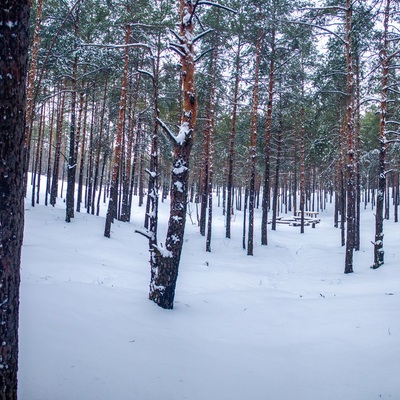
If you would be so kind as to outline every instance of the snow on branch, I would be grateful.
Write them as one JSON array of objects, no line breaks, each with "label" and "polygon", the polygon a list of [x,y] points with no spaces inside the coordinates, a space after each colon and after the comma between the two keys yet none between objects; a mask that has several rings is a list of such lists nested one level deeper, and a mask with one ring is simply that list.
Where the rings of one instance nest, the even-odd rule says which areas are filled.
[{"label": "snow on branch", "polygon": [[388,130],[384,132],[387,134],[400,135],[400,131]]},{"label": "snow on branch", "polygon": [[195,37],[193,39],[193,43],[194,43],[207,34],[212,32],[215,30],[213,29],[209,29],[201,33]]},{"label": "snow on branch", "polygon": [[237,11],[229,7],[216,3],[208,1],[200,1],[196,4],[199,5],[208,5],[223,9],[227,11],[231,12],[235,14],[237,14]]},{"label": "snow on branch", "polygon": [[392,120],[388,120],[387,119],[386,124],[395,124],[399,125],[400,123],[400,121]]},{"label": "snow on branch", "polygon": [[137,229],[136,228],[135,233],[137,233],[145,237],[150,240],[153,239],[154,235],[154,233],[150,231],[143,229]]},{"label": "snow on branch", "polygon": [[398,50],[393,53],[387,56],[389,57],[386,57],[390,60],[400,54],[400,49]]},{"label": "snow on branch", "polygon": [[154,75],[151,73],[147,71],[138,69],[137,71],[142,74],[149,76],[152,80],[154,83]]},{"label": "snow on branch", "polygon": [[150,45],[143,43],[118,44],[106,44],[86,43],[80,43],[80,46],[85,47],[98,47],[116,49],[122,49],[128,47],[137,47],[144,48],[150,51],[151,53],[152,49]]},{"label": "snow on branch", "polygon": [[153,178],[155,178],[157,176],[156,172],[152,171],[150,171],[150,170],[146,168],[145,171],[147,173]]},{"label": "snow on branch", "polygon": [[213,48],[210,48],[201,53],[201,54],[194,59],[194,61],[195,63],[200,60],[203,56],[210,52],[214,50],[214,46]]},{"label": "snow on branch", "polygon": [[[186,55],[184,51],[184,46],[179,45],[175,43],[170,42],[169,44],[169,48],[174,51],[180,56],[184,58]],[[182,47],[182,51],[181,49]]]},{"label": "snow on branch", "polygon": [[175,143],[177,143],[177,141],[176,137],[171,131],[168,127],[161,119],[157,117],[157,121],[161,127],[165,132],[166,133],[168,138]]},{"label": "snow on branch", "polygon": [[158,255],[165,258],[171,258],[173,257],[173,253],[165,248],[157,245],[153,244],[153,247],[156,252],[157,250]]},{"label": "snow on branch", "polygon": [[171,29],[169,29],[169,30],[180,43],[182,44],[184,43],[184,39],[178,34],[175,31]]}]

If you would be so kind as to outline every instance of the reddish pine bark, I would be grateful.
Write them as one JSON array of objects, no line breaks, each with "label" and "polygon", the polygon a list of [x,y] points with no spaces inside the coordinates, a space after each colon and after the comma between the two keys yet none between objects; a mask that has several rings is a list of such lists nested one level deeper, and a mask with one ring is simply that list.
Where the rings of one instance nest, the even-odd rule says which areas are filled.
[{"label": "reddish pine bark", "polygon": [[193,21],[195,7],[190,1],[180,0],[180,32],[179,36],[183,50],[181,57],[182,94],[183,102],[180,130],[177,136],[171,138],[174,144],[173,165],[171,181],[170,213],[166,238],[165,247],[154,245],[154,252],[151,259],[151,277],[149,298],[162,308],[172,309],[174,304],[175,291],[182,248],[185,227],[188,190],[189,164],[197,112],[197,98],[195,89],[194,64]]}]

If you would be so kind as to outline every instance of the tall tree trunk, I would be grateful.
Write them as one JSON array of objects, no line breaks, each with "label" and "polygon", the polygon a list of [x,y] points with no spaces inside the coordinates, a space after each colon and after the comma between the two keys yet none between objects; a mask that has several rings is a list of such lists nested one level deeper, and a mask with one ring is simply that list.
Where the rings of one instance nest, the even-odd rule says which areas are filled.
[{"label": "tall tree trunk", "polygon": [[[124,128],[125,114],[127,91],[127,81],[129,69],[129,47],[125,46],[124,62],[124,66],[121,89],[120,104],[117,128],[117,133],[111,181],[110,194],[105,226],[104,236],[109,238],[111,235],[111,223],[113,222],[117,204],[118,196],[117,192],[118,190],[118,178],[121,159],[121,155],[122,137]],[[130,44],[131,27],[129,23],[126,27],[125,45]]]},{"label": "tall tree trunk", "polygon": [[212,215],[213,207],[212,209],[214,174],[214,148],[215,126],[215,101],[216,81],[219,37],[217,32],[215,40],[214,49],[212,55],[211,78],[211,88],[209,105],[208,116],[208,125],[209,123],[208,136],[209,147],[208,158],[209,173],[208,182],[208,221],[207,226],[206,249],[207,252],[211,252],[212,223]]},{"label": "tall tree trunk", "polygon": [[281,158],[282,136],[283,126],[282,115],[280,111],[279,121],[279,125],[277,143],[277,153],[275,173],[275,178],[274,191],[272,213],[273,213],[272,218],[272,230],[276,230],[276,223],[278,211],[278,204],[279,182],[280,164]]},{"label": "tall tree trunk", "polygon": [[151,270],[151,283],[157,278],[156,275],[158,271],[158,256],[156,250],[158,241],[157,237],[158,231],[158,217],[159,195],[159,137],[158,128],[159,110],[158,106],[159,96],[159,79],[160,59],[161,49],[160,34],[158,37],[157,56],[152,59],[153,93],[153,131],[151,144],[150,167],[147,171],[149,176],[148,193],[146,212],[145,228],[148,229],[147,234],[149,241],[150,262]]},{"label": "tall tree trunk", "polygon": [[75,18],[74,47],[75,56],[73,64],[71,86],[71,109],[70,124],[69,147],[69,152],[67,170],[67,181],[66,204],[66,216],[65,221],[69,223],[74,216],[75,183],[76,177],[76,166],[77,162],[76,145],[76,114],[77,92],[78,53],[78,46],[77,44],[79,28],[79,8],[78,6]]},{"label": "tall tree trunk", "polygon": [[87,209],[87,213],[90,213],[91,208],[92,204],[91,205],[92,197],[92,193],[94,189],[93,186],[93,169],[94,147],[94,134],[95,120],[97,120],[97,106],[95,92],[95,88],[93,88],[92,101],[92,108],[90,128],[89,138],[88,153],[88,159],[86,175],[86,183],[85,202],[85,206]]},{"label": "tall tree trunk", "polygon": [[56,129],[56,138],[54,154],[54,158],[52,180],[50,198],[50,204],[55,207],[58,191],[58,185],[60,160],[61,154],[62,134],[63,126],[64,108],[65,94],[61,92],[59,97],[58,112],[57,124]]},{"label": "tall tree trunk", "polygon": [[[246,237],[247,223],[247,219],[248,199],[248,191],[249,193],[248,184],[248,178],[246,177],[245,187],[244,194],[243,214],[243,223],[242,242],[242,248],[246,250]],[[242,190],[240,187],[240,200],[242,195],[241,190]]]},{"label": "tall tree trunk", "polygon": [[235,80],[233,100],[232,121],[230,137],[229,150],[228,172],[227,189],[227,197],[226,220],[226,238],[231,238],[231,228],[232,206],[233,204],[232,199],[234,187],[233,186],[233,178],[234,156],[236,125],[237,120],[238,98],[240,78],[240,59],[242,44],[239,36],[237,45],[237,49],[235,65]]},{"label": "tall tree trunk", "polygon": [[[38,173],[40,157],[40,153],[42,148],[43,133],[44,125],[44,118],[45,108],[42,104],[39,120],[39,124],[37,142],[35,158],[34,163],[34,167],[32,171],[32,185],[31,202],[31,206],[34,207],[35,205],[35,197],[36,183],[36,179],[39,179],[40,173]],[[39,191],[39,188],[37,188],[37,191]]]},{"label": "tall tree trunk", "polygon": [[80,162],[78,180],[77,203],[76,212],[80,212],[81,205],[82,201],[83,189],[84,169],[85,165],[86,137],[86,128],[87,126],[86,121],[87,117],[89,96],[82,92],[80,96],[80,109],[84,108],[83,115],[83,123],[81,139],[80,152]]},{"label": "tall tree trunk", "polygon": [[[126,160],[126,176],[125,185],[123,190],[122,211],[121,220],[126,222],[130,221],[131,214],[132,196],[131,197],[133,181],[132,177],[135,172],[135,166],[132,161],[132,154],[136,154],[136,145],[135,141],[136,129],[135,118],[141,77],[139,74],[135,82],[135,86],[128,110],[129,112],[128,137]],[[147,228],[146,224],[148,217],[146,217],[145,226]],[[149,212],[146,207],[146,212]]]},{"label": "tall tree trunk", "polygon": [[[197,111],[197,98],[195,90],[194,65],[193,21],[195,7],[190,1],[180,0],[180,33],[179,37],[182,47],[181,51],[183,106],[180,130],[176,137],[167,129],[169,135],[174,145],[173,166],[171,177],[171,190],[170,213],[166,238],[165,247],[154,245],[154,253],[149,298],[162,308],[172,309],[174,304],[175,290],[183,242],[185,226],[188,191],[189,163]],[[165,124],[161,124],[165,130]]]},{"label": "tall tree trunk", "polygon": [[54,121],[56,113],[55,104],[55,98],[56,96],[54,94],[52,101],[51,112],[51,116],[49,126],[49,144],[48,148],[47,167],[46,187],[45,196],[45,204],[47,207],[48,203],[48,197],[50,193],[51,187],[51,163],[52,159],[51,157],[52,153],[53,139],[53,135]]},{"label": "tall tree trunk", "polygon": [[346,0],[346,89],[346,125],[347,147],[347,204],[346,247],[345,266],[344,273],[353,273],[353,256],[354,244],[355,222],[356,182],[355,144],[354,119],[354,75],[353,66],[352,43],[352,0]]},{"label": "tall tree trunk", "polygon": [[356,108],[355,129],[356,151],[356,194],[355,217],[355,231],[354,248],[356,251],[360,251],[360,229],[361,217],[360,213],[361,201],[361,170],[360,166],[361,154],[361,119],[360,88],[361,84],[360,69],[360,57],[358,53],[356,56],[356,61],[355,65],[356,69]]},{"label": "tall tree trunk", "polygon": [[382,75],[381,104],[380,102],[380,126],[379,141],[380,145],[379,150],[379,167],[378,188],[376,205],[375,222],[374,260],[372,267],[374,270],[384,264],[383,233],[383,219],[384,198],[386,183],[386,150],[387,146],[386,141],[386,120],[388,104],[388,93],[389,69],[390,59],[388,55],[388,43],[389,13],[391,0],[386,0],[384,19],[383,47],[381,51]]},{"label": "tall tree trunk", "polygon": [[264,186],[262,202],[262,211],[261,234],[261,244],[266,246],[268,242],[267,238],[267,234],[268,212],[270,200],[270,148],[272,124],[273,106],[273,101],[275,81],[275,63],[276,43],[275,44],[276,29],[274,23],[272,26],[271,39],[271,55],[269,69],[269,85],[268,92],[267,113],[266,124],[265,147],[265,155]]},{"label": "tall tree trunk", "polygon": [[297,165],[298,161],[298,129],[295,129],[294,136],[294,149],[293,160],[294,164],[293,169],[293,213],[295,216],[297,211],[298,205],[297,207],[298,201],[297,203],[298,182],[298,169]]},{"label": "tall tree trunk", "polygon": [[19,302],[21,249],[23,240],[24,220],[24,195],[25,181],[24,176],[27,166],[24,150],[25,124],[26,82],[29,36],[29,25],[30,1],[10,0],[0,6],[0,70],[3,78],[0,87],[0,193],[0,336],[1,340],[0,353],[0,400],[17,400]]},{"label": "tall tree trunk", "polygon": [[102,145],[104,126],[104,122],[106,106],[107,94],[107,86],[108,82],[106,78],[106,81],[104,87],[103,100],[100,121],[98,140],[96,156],[94,173],[93,186],[91,204],[91,212],[94,216],[95,208],[95,203],[96,189],[98,184],[100,164],[100,158]]},{"label": "tall tree trunk", "polygon": [[208,155],[210,150],[209,147],[209,129],[207,121],[204,124],[202,132],[203,132],[203,136],[202,140],[203,142],[202,157],[200,177],[201,177],[201,182],[200,189],[201,187],[200,200],[200,220],[199,222],[200,234],[205,237],[206,232],[207,200],[208,198],[208,192],[209,184],[208,186],[209,176],[209,159]]},{"label": "tall tree trunk", "polygon": [[27,94],[25,114],[26,114],[25,137],[25,144],[26,150],[25,161],[27,166],[29,162],[31,142],[32,129],[34,118],[34,110],[35,106],[34,95],[35,81],[37,69],[37,61],[40,42],[40,34],[42,19],[43,0],[37,0],[36,7],[36,16],[32,47],[31,52],[27,83]]},{"label": "tall tree trunk", "polygon": [[254,211],[255,189],[256,159],[257,131],[257,120],[259,97],[259,76],[261,57],[261,42],[263,34],[262,30],[259,27],[257,37],[255,53],[255,71],[252,106],[251,127],[249,146],[249,155],[250,159],[249,166],[249,223],[248,232],[247,255],[253,255],[253,249],[254,245],[253,241],[254,237]]},{"label": "tall tree trunk", "polygon": [[300,202],[299,206],[300,214],[300,233],[304,233],[304,222],[305,200],[306,195],[305,168],[305,117],[304,94],[304,86],[302,89],[302,103],[300,113],[301,122],[300,141]]}]

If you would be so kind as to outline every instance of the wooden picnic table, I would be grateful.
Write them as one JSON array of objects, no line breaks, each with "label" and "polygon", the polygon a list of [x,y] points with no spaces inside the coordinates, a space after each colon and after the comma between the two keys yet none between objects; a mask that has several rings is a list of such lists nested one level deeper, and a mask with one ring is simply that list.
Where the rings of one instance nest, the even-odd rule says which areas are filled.
[{"label": "wooden picnic table", "polygon": [[[319,213],[320,212],[314,211],[304,211],[304,215],[311,218],[315,218],[318,217]],[[302,211],[298,210],[295,212],[295,216],[297,217],[301,216],[301,212]]]}]

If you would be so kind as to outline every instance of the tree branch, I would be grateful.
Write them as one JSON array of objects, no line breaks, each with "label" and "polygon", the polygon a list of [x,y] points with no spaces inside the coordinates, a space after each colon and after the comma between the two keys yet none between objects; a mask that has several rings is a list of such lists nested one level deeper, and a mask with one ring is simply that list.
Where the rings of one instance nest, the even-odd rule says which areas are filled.
[{"label": "tree branch", "polygon": [[177,45],[173,43],[170,43],[169,46],[170,49],[174,51],[180,56],[184,58],[186,55],[185,53],[181,51],[178,47],[174,47]]},{"label": "tree branch", "polygon": [[154,83],[154,75],[151,73],[147,71],[138,69],[137,71],[140,73],[141,73],[150,77]]},{"label": "tree branch", "polygon": [[194,59],[195,64],[198,60],[199,60],[205,55],[210,52],[214,50],[214,46],[213,48],[210,48],[201,53],[201,54]]},{"label": "tree branch", "polygon": [[174,30],[170,29],[169,30],[180,43],[183,44],[184,42],[184,41]]},{"label": "tree branch", "polygon": [[237,14],[237,11],[233,9],[223,5],[216,3],[208,1],[200,1],[196,4],[199,5],[208,5],[223,9],[227,11],[231,12],[235,14]]},{"label": "tree branch", "polygon": [[150,240],[153,238],[154,234],[154,233],[147,230],[143,230],[137,229],[136,228],[135,233],[137,233],[145,237]]},{"label": "tree branch", "polygon": [[282,19],[279,21],[283,22],[295,24],[303,25],[322,30],[329,33],[330,34],[334,35],[336,38],[344,44],[347,44],[347,42],[339,35],[329,29],[326,28],[319,25],[317,25],[301,21],[287,20]]},{"label": "tree branch", "polygon": [[196,36],[193,40],[193,44],[194,43],[207,34],[212,32],[215,30],[213,29],[209,29],[205,31]]},{"label": "tree branch", "polygon": [[168,138],[175,144],[176,144],[176,137],[167,126],[161,119],[157,117],[157,121],[161,127],[165,132],[166,133]]}]

